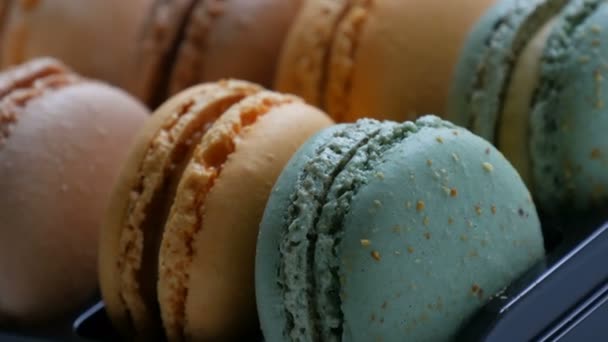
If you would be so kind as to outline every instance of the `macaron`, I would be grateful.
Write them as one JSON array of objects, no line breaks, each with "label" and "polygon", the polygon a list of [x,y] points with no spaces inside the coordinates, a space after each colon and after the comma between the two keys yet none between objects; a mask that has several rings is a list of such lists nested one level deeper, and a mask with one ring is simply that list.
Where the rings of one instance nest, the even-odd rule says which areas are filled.
[{"label": "macaron", "polygon": [[256,236],[266,200],[275,181],[283,166],[295,151],[310,135],[332,123],[328,116],[293,96],[274,93],[248,82],[229,80],[192,87],[179,93],[161,106],[143,128],[117,183],[103,228],[100,246],[100,277],[102,294],[111,320],[125,337],[145,340],[164,335],[170,340],[222,340],[251,337],[258,329],[254,291],[254,264]]},{"label": "macaron", "polygon": [[261,223],[256,256],[256,295],[261,327],[267,341],[444,341],[454,337],[458,330],[477,309],[543,256],[543,241],[538,217],[529,193],[516,171],[489,142],[434,116],[425,116],[414,122],[395,123],[364,119],[352,124],[337,125],[321,131],[300,148],[284,169],[273,188]]},{"label": "macaron", "polygon": [[310,103],[324,109],[337,121],[353,121],[363,116],[400,121],[414,118],[423,113],[444,113],[449,83],[461,46],[468,32],[477,19],[494,1],[490,0],[445,1],[437,0],[415,1],[391,0],[361,1],[338,1],[310,0],[305,2],[289,33],[279,62],[275,85],[278,90],[299,95]]},{"label": "macaron", "polygon": [[137,39],[137,33],[153,0],[90,0],[85,3],[79,0],[2,0],[0,7],[6,7],[7,13],[0,25],[0,37],[4,29],[4,46],[0,47],[0,69],[22,63],[36,57],[49,56],[59,59],[82,75],[106,81],[118,86],[125,86],[133,75],[135,56],[134,43]]},{"label": "macaron", "polygon": [[558,221],[574,219],[578,230],[582,220],[595,216],[604,219],[608,203],[608,146],[604,135],[608,126],[608,110],[605,105],[608,94],[608,87],[602,86],[608,70],[603,56],[608,53],[608,4],[600,0],[571,1],[556,0],[520,1],[505,0],[500,2],[484,15],[471,33],[462,54],[454,80],[448,110],[448,118],[459,124],[464,125],[494,143],[514,165],[531,190],[541,213]]},{"label": "macaron", "polygon": [[271,86],[279,53],[287,30],[300,5],[301,0],[245,0],[223,1],[180,0],[174,1],[156,0],[141,31],[141,40],[136,44],[138,51],[138,76],[132,84],[133,92],[152,107],[159,105],[168,97],[188,87],[201,82],[214,81],[227,77],[248,80],[266,86]]},{"label": "macaron", "polygon": [[97,249],[99,228],[109,196],[109,189],[116,180],[119,168],[126,158],[125,150],[149,113],[144,106],[120,90],[79,76],[57,61],[50,59],[37,59],[0,73],[0,190],[0,275],[0,327],[4,329],[25,328],[44,325],[80,309],[95,295],[97,287]]}]

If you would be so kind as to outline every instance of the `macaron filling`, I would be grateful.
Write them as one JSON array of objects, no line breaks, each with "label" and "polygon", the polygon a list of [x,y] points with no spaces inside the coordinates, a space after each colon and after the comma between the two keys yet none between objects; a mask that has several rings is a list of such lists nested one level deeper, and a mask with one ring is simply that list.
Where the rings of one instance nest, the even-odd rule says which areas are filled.
[{"label": "macaron filling", "polygon": [[529,111],[533,96],[539,82],[540,74],[540,63],[543,53],[551,32],[558,19],[553,19],[547,23],[531,39],[518,58],[512,73],[512,77],[505,98],[499,120],[496,141],[502,152],[518,171],[527,185],[531,185],[529,145],[528,144],[530,117]]},{"label": "macaron filling", "polygon": [[142,89],[138,90],[146,102],[155,107],[162,103],[168,95],[171,72],[182,43],[187,31],[190,15],[198,0],[192,0],[174,1],[162,0],[157,2],[152,10],[148,31],[143,39],[141,58],[143,58],[144,82],[141,82]]},{"label": "macaron filling", "polygon": [[427,117],[414,123],[408,122],[401,124],[390,122],[381,123],[373,120],[361,120],[359,125],[355,124],[335,133],[330,142],[320,147],[313,158],[307,163],[298,181],[300,190],[293,195],[292,202],[286,218],[286,229],[280,246],[281,260],[278,283],[283,292],[287,324],[284,334],[294,340],[305,340],[307,336],[313,336],[314,340],[341,341],[342,335],[343,315],[341,305],[341,290],[339,273],[340,263],[339,255],[340,242],[344,233],[343,220],[350,209],[351,200],[374,173],[376,166],[383,161],[382,156],[384,152],[399,144],[422,127],[454,127],[436,118]]},{"label": "macaron filling", "polygon": [[247,128],[254,125],[262,117],[276,107],[298,101],[295,97],[263,91],[233,104],[209,132],[205,135],[193,154],[184,177],[180,182],[179,195],[175,200],[163,239],[160,256],[160,279],[159,288],[163,288],[161,301],[167,305],[163,307],[163,321],[169,337],[183,339],[188,336],[187,321],[185,315],[188,292],[188,283],[191,264],[197,252],[194,246],[195,237],[204,227],[205,199],[220,175],[224,164],[236,148],[236,141]]},{"label": "macaron filling", "polygon": [[244,97],[246,93],[239,91],[228,92],[214,99],[210,93],[218,88],[210,87],[202,96],[209,96],[212,100],[201,106],[193,99],[178,108],[168,118],[152,140],[139,168],[139,182],[133,186],[128,206],[128,215],[121,230],[120,241],[120,254],[118,258],[118,268],[120,276],[120,296],[136,330],[140,332],[147,327],[150,320],[157,320],[152,313],[159,311],[156,293],[156,280],[158,276],[158,252],[165,222],[174,197],[179,179],[196,145],[196,141],[227,108]]},{"label": "macaron filling", "polygon": [[514,8],[495,21],[493,32],[486,38],[486,48],[477,64],[477,72],[472,83],[472,89],[467,97],[469,122],[467,126],[488,140],[494,141],[500,114],[504,103],[516,59],[527,45],[530,37],[540,30],[550,19],[558,15],[563,7],[569,2],[565,0],[547,0],[533,3],[523,2],[517,2]]},{"label": "macaron filling", "polygon": [[51,60],[42,60],[44,61],[29,64],[25,67],[15,69],[11,72],[7,72],[0,80],[0,126],[0,147],[4,144],[9,137],[13,126],[17,123],[19,114],[29,101],[41,96],[49,91],[53,91],[80,82],[81,78],[74,74],[69,73],[63,66]]},{"label": "macaron filling", "polygon": [[187,20],[186,26],[178,45],[172,62],[171,69],[167,69],[170,76],[168,86],[168,94],[173,94],[179,91],[195,84],[200,81],[200,75],[203,75],[205,64],[204,52],[207,48],[209,33],[212,29],[214,25],[213,21],[223,14],[223,10],[224,2],[220,0],[208,0],[204,1],[196,1]]}]

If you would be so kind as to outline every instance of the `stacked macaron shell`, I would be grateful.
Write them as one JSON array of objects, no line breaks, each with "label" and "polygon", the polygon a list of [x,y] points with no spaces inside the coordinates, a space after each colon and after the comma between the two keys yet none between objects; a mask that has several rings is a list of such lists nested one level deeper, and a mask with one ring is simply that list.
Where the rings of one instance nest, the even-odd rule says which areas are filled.
[{"label": "stacked macaron shell", "polygon": [[148,113],[144,107],[120,90],[79,77],[57,61],[42,58],[0,73],[0,195],[0,328],[10,327],[43,325],[65,314],[72,313],[94,297],[97,285],[96,261],[99,226],[111,187],[126,156],[124,146],[129,145],[133,135],[140,127]]},{"label": "stacked macaron shell", "polygon": [[310,0],[305,2],[287,37],[278,68],[276,82],[277,90],[296,94],[325,110],[337,121],[352,121],[363,116],[398,120],[411,119],[422,113],[443,113],[447,97],[449,81],[460,49],[467,33],[480,15],[492,4],[493,0],[447,1],[439,0],[412,1],[406,0],[342,0],[338,1]]},{"label": "stacked macaron shell", "polygon": [[313,133],[332,123],[326,115],[295,97],[271,92],[247,82],[230,80],[200,85],[181,92],[162,105],[144,127],[116,186],[103,229],[100,248],[100,276],[102,293],[110,318],[124,335],[131,338],[149,339],[164,335],[170,340],[224,340],[231,338],[251,336],[258,329],[254,291],[254,263],[256,238],[259,224],[269,192],[283,166],[299,146]]},{"label": "stacked macaron shell", "polygon": [[157,0],[148,16],[141,33],[141,40],[137,43],[138,49],[139,75],[132,86],[134,92],[144,101],[152,106],[160,104],[169,96],[188,87],[204,81],[214,81],[224,78],[237,78],[252,81],[268,87],[274,76],[275,65],[287,30],[300,5],[301,0],[237,0],[231,1],[209,0]]},{"label": "stacked macaron shell", "polygon": [[[106,81],[119,86],[125,87],[134,67],[134,43],[138,37],[137,33],[153,0],[89,0],[84,3],[80,0],[31,0],[27,1],[9,0],[2,0],[0,4],[0,46],[0,68],[16,65],[37,57],[50,56],[60,60],[84,76]],[[7,12],[2,16],[3,9]]]},{"label": "stacked macaron shell", "polygon": [[354,124],[337,125],[322,131],[303,145],[286,166],[274,187],[263,217],[258,240],[256,262],[256,295],[262,329],[267,341],[442,341],[451,339],[467,319],[490,298],[543,256],[543,241],[538,217],[528,191],[516,171],[491,144],[467,131],[428,115],[414,122],[398,123],[361,120]]},{"label": "stacked macaron shell", "polygon": [[608,201],[608,147],[605,136],[608,125],[608,112],[605,102],[608,97],[608,87],[603,86],[607,70],[604,56],[608,53],[608,3],[598,0],[573,1],[557,0],[516,1],[506,0],[499,3],[483,17],[472,32],[463,53],[455,78],[448,111],[450,119],[471,129],[494,143],[516,167],[532,191],[540,210],[550,217],[562,217],[576,213],[576,219],[600,214],[604,219]]}]

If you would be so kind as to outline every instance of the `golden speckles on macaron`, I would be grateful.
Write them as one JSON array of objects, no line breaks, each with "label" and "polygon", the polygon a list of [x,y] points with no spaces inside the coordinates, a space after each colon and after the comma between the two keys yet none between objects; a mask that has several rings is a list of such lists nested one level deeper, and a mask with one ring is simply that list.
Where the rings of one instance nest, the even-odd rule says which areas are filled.
[{"label": "golden speckles on macaron", "polygon": [[451,155],[453,160],[456,161],[460,161],[460,159],[457,153],[452,153]]},{"label": "golden speckles on macaron", "polygon": [[380,172],[376,172],[375,175],[376,178],[380,180],[384,180],[385,176],[384,173]]},{"label": "golden speckles on macaron", "polygon": [[373,259],[378,262],[381,261],[381,255],[379,251],[374,250],[373,252],[372,250],[370,254]]},{"label": "golden speckles on macaron", "polygon": [[436,136],[436,141],[441,144],[444,142],[443,138],[439,136],[437,138]]},{"label": "golden speckles on macaron", "polygon": [[592,25],[590,30],[591,30],[592,33],[596,34],[600,34],[601,32],[601,28],[600,26],[595,24],[596,25]]},{"label": "golden speckles on macaron", "polygon": [[367,247],[371,245],[371,240],[367,239],[362,239],[361,238],[360,243],[362,247]]},{"label": "golden speckles on macaron", "polygon": [[427,165],[430,166],[434,165],[433,164],[433,161],[430,159],[427,160]]},{"label": "golden speckles on macaron", "polygon": [[470,290],[472,294],[476,296],[480,299],[484,298],[483,297],[484,291],[478,284],[474,283],[473,283]]},{"label": "golden speckles on macaron", "polygon": [[413,254],[415,250],[414,249],[412,246],[407,246],[407,251],[409,254]]},{"label": "golden speckles on macaron", "polygon": [[474,206],[476,214],[479,216],[483,215],[482,214],[482,209],[480,204],[477,204]]},{"label": "golden speckles on macaron", "polygon": [[382,203],[381,201],[376,199],[376,200],[373,201],[373,205],[375,208],[379,208],[382,207]]},{"label": "golden speckles on macaron", "polygon": [[494,171],[494,167],[491,163],[487,162],[483,162],[485,163],[482,163],[482,166],[485,171],[489,173]]},{"label": "golden speckles on macaron", "polygon": [[602,153],[600,149],[598,148],[593,148],[590,154],[590,159],[594,160],[598,160],[602,158]]},{"label": "golden speckles on macaron", "polygon": [[416,209],[418,212],[422,212],[425,208],[425,202],[422,200],[418,200],[416,204]]},{"label": "golden speckles on macaron", "polygon": [[459,238],[460,238],[460,240],[464,242],[468,241],[468,236],[464,234],[461,234]]},{"label": "golden speckles on macaron", "polygon": [[430,222],[430,220],[428,216],[425,216],[423,220],[423,224],[426,226],[429,226]]},{"label": "golden speckles on macaron", "polygon": [[450,216],[449,218],[448,216],[448,224],[451,225],[454,223],[454,219]]},{"label": "golden speckles on macaron", "polygon": [[450,197],[456,197],[458,196],[458,192],[456,188],[451,188],[450,191]]},{"label": "golden speckles on macaron", "polygon": [[431,234],[431,233],[427,231],[428,232],[424,232],[424,234],[423,234],[426,240],[430,240],[432,235]]},{"label": "golden speckles on macaron", "polygon": [[590,61],[590,57],[586,55],[583,55],[578,58],[579,63],[584,64],[588,63]]},{"label": "golden speckles on macaron", "polygon": [[497,211],[497,209],[495,205],[492,205],[491,208],[491,213],[495,215]]}]

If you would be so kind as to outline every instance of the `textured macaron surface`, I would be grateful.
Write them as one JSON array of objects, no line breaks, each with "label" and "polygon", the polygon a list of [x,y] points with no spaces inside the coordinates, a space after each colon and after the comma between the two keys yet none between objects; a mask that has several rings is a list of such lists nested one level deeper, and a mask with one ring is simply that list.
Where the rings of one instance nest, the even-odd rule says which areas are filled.
[{"label": "textured macaron surface", "polygon": [[[606,19],[608,7],[604,1],[590,0],[571,1],[545,0],[541,1],[502,1],[486,14],[473,31],[463,52],[453,85],[448,111],[449,118],[490,140],[511,160],[531,189],[540,209],[552,215],[558,212],[574,212],[606,205],[608,180],[606,174],[606,147],[604,133],[608,118],[605,103],[608,93],[603,84],[607,70],[603,58],[608,43]],[[526,99],[513,109],[515,98]],[[533,75],[522,81],[522,75]]]},{"label": "textured macaron surface", "polygon": [[115,190],[101,239],[100,275],[102,292],[110,318],[126,337],[148,340],[162,334],[169,340],[229,340],[255,333],[257,325],[253,275],[256,236],[268,194],[283,166],[295,151],[310,135],[332,123],[328,116],[294,96],[268,91],[252,83],[233,79],[193,86],[173,97],[157,110],[140,134]]},{"label": "textured macaron surface", "polygon": [[228,81],[224,83],[203,85],[192,89],[161,107],[143,129],[131,153],[130,158],[116,186],[108,216],[103,228],[100,249],[100,273],[101,287],[110,316],[126,335],[148,336],[161,328],[158,305],[156,283],[158,276],[158,251],[164,228],[177,189],[177,185],[195,147],[197,141],[226,109],[243,98],[262,89],[249,83]]},{"label": "textured macaron surface", "polygon": [[454,336],[461,324],[481,305],[543,255],[543,248],[539,222],[528,192],[516,172],[490,144],[466,131],[433,117],[426,117],[417,121],[400,124],[365,120],[325,130],[313,138],[294,156],[277,182],[266,209],[259,237],[256,264],[256,290],[262,330],[269,341],[296,340],[442,340]]}]

